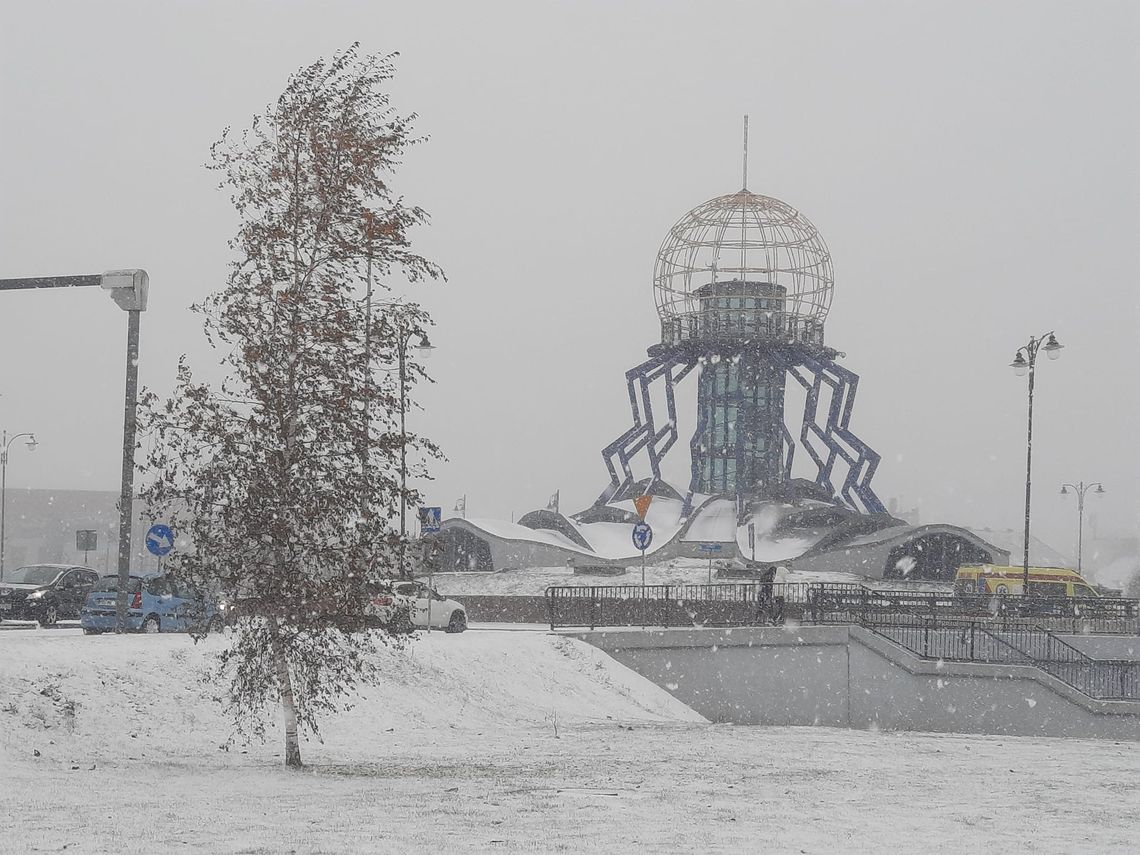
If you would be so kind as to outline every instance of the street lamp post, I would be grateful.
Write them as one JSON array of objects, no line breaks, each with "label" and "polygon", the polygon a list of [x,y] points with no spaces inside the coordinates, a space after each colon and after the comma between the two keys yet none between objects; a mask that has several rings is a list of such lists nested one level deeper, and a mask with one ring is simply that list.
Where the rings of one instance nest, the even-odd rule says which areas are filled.
[{"label": "street lamp post", "polygon": [[1092,482],[1088,484],[1080,480],[1076,485],[1067,483],[1062,485],[1061,495],[1067,495],[1070,488],[1077,494],[1079,519],[1078,528],[1078,565],[1077,570],[1078,574],[1082,574],[1083,528],[1083,518],[1085,495],[1092,487],[1096,487],[1095,495],[1100,495],[1106,492],[1100,482]]},{"label": "street lamp post", "polygon": [[400,431],[400,533],[401,537],[400,558],[400,578],[407,578],[406,555],[406,536],[407,456],[406,452],[407,360],[408,348],[413,337],[419,336],[419,343],[416,347],[425,357],[434,349],[424,331],[417,326],[410,328],[398,314],[394,327],[395,339],[398,367]]},{"label": "street lamp post", "polygon": [[25,443],[29,451],[34,452],[38,444],[33,433],[25,432],[9,437],[5,430],[0,435],[0,582],[4,577],[5,543],[5,516],[6,494],[6,472],[10,447],[17,439],[25,438]]},{"label": "street lamp post", "polygon": [[1051,331],[1039,337],[1031,337],[1029,343],[1018,349],[1011,365],[1017,375],[1023,376],[1028,373],[1027,461],[1025,493],[1024,540],[1023,567],[1023,596],[1029,595],[1030,529],[1032,451],[1033,399],[1036,361],[1039,350],[1044,350],[1050,359],[1057,359],[1063,346],[1056,339],[1054,333]]},{"label": "street lamp post", "polygon": [[[364,364],[368,387],[367,392],[371,391],[372,370],[371,365],[371,343],[373,280],[372,268],[373,264],[373,241],[375,230],[374,216],[372,210],[364,210],[363,216],[365,235],[367,243],[366,258],[365,336],[364,341]],[[364,452],[362,458],[362,476],[366,486],[368,482],[368,458],[370,450],[370,400],[366,393],[364,408]],[[367,491],[365,491],[365,503],[367,503]]]}]

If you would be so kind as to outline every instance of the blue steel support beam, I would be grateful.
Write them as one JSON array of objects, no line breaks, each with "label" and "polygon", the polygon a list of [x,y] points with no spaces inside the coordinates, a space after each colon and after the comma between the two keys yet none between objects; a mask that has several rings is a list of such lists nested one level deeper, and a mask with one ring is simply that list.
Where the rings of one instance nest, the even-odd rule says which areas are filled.
[{"label": "blue steel support beam", "polygon": [[[813,432],[828,449],[827,483],[831,486],[831,468],[837,456],[848,465],[848,472],[838,494],[851,506],[869,513],[885,512],[885,508],[869,484],[881,457],[850,430],[849,423],[853,409],[858,377],[854,373],[838,365],[830,358],[809,358],[805,360],[805,365],[816,374],[816,378],[828,384],[832,391],[832,399],[826,424],[821,430],[813,412],[811,416]],[[836,439],[846,444],[855,454],[848,453]]]},{"label": "blue steel support beam", "polygon": [[[780,349],[771,349],[769,356],[784,366],[790,375],[807,391],[800,435],[801,444],[817,468],[816,482],[857,510],[868,512],[885,512],[885,508],[871,487],[870,483],[881,457],[850,430],[849,424],[853,410],[858,381],[857,375],[826,357],[818,357],[803,353],[787,353]],[[820,393],[825,382],[831,391],[831,400],[826,421],[821,426],[818,413]],[[837,490],[832,481],[834,466],[840,458],[849,468],[841,488]],[[815,448],[816,441],[824,447],[826,458]],[[840,441],[854,452],[849,454]],[[787,476],[791,474],[789,458]]]},{"label": "blue steel support beam", "polygon": [[790,480],[792,476],[792,470],[794,458],[795,444],[794,438],[784,422],[781,422],[781,431],[786,450],[786,455],[783,472],[785,481]]},{"label": "blue steel support beam", "polygon": [[[633,426],[605,448],[602,453],[612,480],[601,498],[607,501],[617,495],[622,495],[633,483],[634,477],[630,463],[634,456],[644,448],[647,452],[653,478],[661,478],[660,461],[678,439],[674,384],[687,375],[695,364],[695,359],[675,352],[651,358],[626,372],[627,388],[630,400]],[[667,421],[659,430],[655,427],[650,390],[654,383],[664,377]]]},{"label": "blue steel support beam", "polygon": [[[799,441],[817,469],[816,482],[854,509],[866,512],[885,512],[884,506],[870,486],[881,457],[853,433],[849,426],[858,385],[858,375],[836,364],[832,358],[809,353],[801,348],[764,347],[765,355],[788,373],[807,391]],[[612,481],[599,499],[605,501],[623,495],[634,483],[631,461],[642,449],[646,449],[653,478],[661,478],[660,461],[678,440],[674,385],[690,373],[699,361],[695,354],[678,349],[659,354],[626,372],[633,426],[602,451]],[[706,402],[698,398],[697,426],[690,442],[691,460],[690,494],[700,482],[697,463],[707,426],[705,419]],[[655,382],[663,377],[668,421],[658,429],[655,424],[650,394]],[[780,426],[787,451],[783,466],[785,478],[791,478],[796,443],[786,424]],[[825,383],[831,394],[826,419],[821,423],[819,409],[820,394]],[[847,466],[846,476],[838,491],[832,480],[835,465],[840,460]]]}]

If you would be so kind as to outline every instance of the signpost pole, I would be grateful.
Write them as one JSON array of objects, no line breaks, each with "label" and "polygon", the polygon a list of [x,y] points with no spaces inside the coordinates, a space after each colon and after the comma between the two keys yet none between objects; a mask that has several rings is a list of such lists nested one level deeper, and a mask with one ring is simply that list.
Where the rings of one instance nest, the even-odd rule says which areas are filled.
[{"label": "signpost pole", "polygon": [[128,601],[129,572],[131,551],[131,528],[133,520],[133,484],[136,435],[137,380],[138,375],[140,310],[128,310],[128,325],[124,406],[124,420],[121,489],[119,505],[119,542],[117,571],[118,583],[116,602],[116,633],[126,632]]},{"label": "signpost pole", "polygon": [[[418,515],[420,521],[421,539],[423,550],[423,558],[426,562],[428,567],[428,580],[427,631],[430,635],[432,629],[432,607],[434,592],[434,567],[440,551],[440,544],[436,536],[441,530],[442,509],[438,507],[420,507]],[[401,578],[405,568],[401,568]]]},{"label": "signpost pole", "polygon": [[[653,533],[651,528],[643,519],[635,524],[632,533],[633,546],[641,551],[641,610],[643,618],[643,626],[646,625],[645,611],[647,606],[646,601],[646,550],[652,544]],[[635,500],[640,516],[644,517],[644,512],[648,507],[648,497],[643,496]]]}]

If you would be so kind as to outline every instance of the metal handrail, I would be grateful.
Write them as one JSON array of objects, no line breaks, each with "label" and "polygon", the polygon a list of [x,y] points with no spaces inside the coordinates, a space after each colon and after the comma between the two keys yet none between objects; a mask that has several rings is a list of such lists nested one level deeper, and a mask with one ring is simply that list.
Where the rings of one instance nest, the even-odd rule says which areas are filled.
[{"label": "metal handrail", "polygon": [[[921,619],[879,620],[863,616],[858,622],[868,630],[927,660],[1023,664],[1040,669],[1089,697],[1108,700],[1140,700],[1140,662],[1115,659],[1095,659],[1047,630],[1028,624],[995,628],[976,621]],[[1001,656],[994,652],[995,647],[1006,653]],[[990,644],[978,644],[979,636]]]}]

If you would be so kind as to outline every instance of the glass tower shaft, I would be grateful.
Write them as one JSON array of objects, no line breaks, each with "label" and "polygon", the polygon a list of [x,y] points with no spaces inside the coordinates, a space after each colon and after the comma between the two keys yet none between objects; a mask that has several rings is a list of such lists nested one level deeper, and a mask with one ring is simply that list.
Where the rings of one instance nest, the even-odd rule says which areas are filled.
[{"label": "glass tower shaft", "polygon": [[710,357],[702,367],[698,383],[698,416],[703,424],[701,442],[694,451],[694,466],[698,492],[708,494],[733,493],[747,495],[765,491],[783,481],[783,415],[785,370],[781,367],[774,366],[753,349],[730,357]]}]

